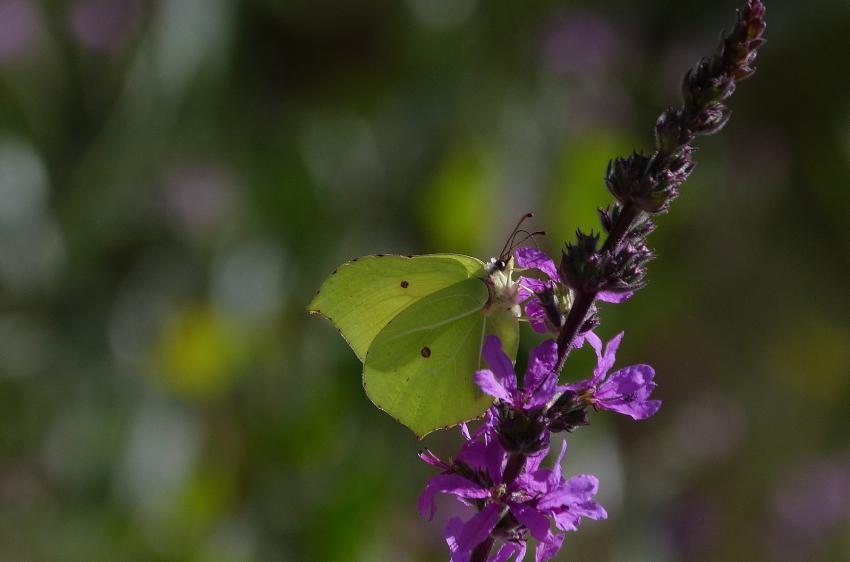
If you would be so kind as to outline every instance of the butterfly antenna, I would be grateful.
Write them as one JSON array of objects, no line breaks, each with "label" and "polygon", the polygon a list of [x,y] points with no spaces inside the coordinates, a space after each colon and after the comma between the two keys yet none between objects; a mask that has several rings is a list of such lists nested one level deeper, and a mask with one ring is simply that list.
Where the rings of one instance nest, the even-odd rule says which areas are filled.
[{"label": "butterfly antenna", "polygon": [[509,247],[512,249],[513,248],[512,244],[523,223],[527,220],[533,217],[533,213],[530,212],[523,215],[519,220],[509,236],[506,241],[499,255],[500,259],[504,260]]},{"label": "butterfly antenna", "polygon": [[539,244],[538,246],[535,236],[545,236],[546,232],[542,230],[533,232],[529,232],[524,230],[517,231],[521,232],[527,235],[519,241],[513,240],[511,246],[511,251],[516,248],[525,243],[526,241],[531,240],[535,246],[539,249]]}]

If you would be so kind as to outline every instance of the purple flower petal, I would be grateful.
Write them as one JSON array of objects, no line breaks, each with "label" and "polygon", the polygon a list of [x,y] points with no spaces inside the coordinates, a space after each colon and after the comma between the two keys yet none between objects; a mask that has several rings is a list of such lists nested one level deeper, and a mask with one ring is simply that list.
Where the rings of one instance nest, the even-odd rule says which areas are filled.
[{"label": "purple flower petal", "polygon": [[491,480],[495,484],[501,484],[506,457],[506,453],[498,439],[492,439],[488,445],[486,451],[486,467]]},{"label": "purple flower petal", "polygon": [[431,478],[428,482],[425,489],[420,495],[418,502],[418,507],[420,515],[424,518],[431,520],[436,510],[435,497],[437,493],[453,494],[461,498],[472,499],[481,499],[489,496],[489,492],[473,482],[461,476],[454,474],[441,474]]},{"label": "purple flower petal", "polygon": [[496,398],[509,402],[513,402],[513,397],[510,393],[492,371],[488,369],[483,369],[475,372],[473,376],[474,381],[481,389],[485,393]]},{"label": "purple flower petal", "polygon": [[570,506],[570,509],[574,514],[594,520],[607,519],[607,511],[599,504],[594,501],[581,502]]},{"label": "purple flower petal", "polygon": [[552,284],[536,278],[522,276],[518,278],[519,292],[522,299],[525,300],[544,290],[548,286]]},{"label": "purple flower petal", "polygon": [[592,500],[586,501],[572,504],[565,508],[559,509],[553,513],[553,519],[557,528],[564,531],[576,531],[581,521],[582,516],[595,520],[607,518],[607,513],[603,507]]},{"label": "purple flower petal", "polygon": [[551,534],[546,539],[538,545],[535,554],[535,562],[543,562],[551,559],[555,557],[561,549],[565,535],[555,534]]},{"label": "purple flower petal", "polygon": [[556,470],[560,471],[563,459],[566,453],[568,447],[568,443],[565,438],[562,443],[562,446],[554,466],[555,466]]},{"label": "purple flower petal", "polygon": [[527,547],[527,543],[524,541],[519,544],[519,549],[515,558],[516,562],[521,562],[524,560],[526,552]]},{"label": "purple flower petal", "polygon": [[551,332],[546,320],[547,315],[539,299],[534,295],[531,300],[528,301],[525,307],[525,314],[533,330],[538,333],[546,333]]},{"label": "purple flower petal", "polygon": [[562,483],[541,497],[537,504],[537,509],[544,511],[551,511],[561,507],[588,500],[595,495],[598,489],[598,480],[595,476],[589,475],[579,475],[571,478]]},{"label": "purple flower petal", "polygon": [[526,409],[532,409],[540,407],[549,402],[555,395],[557,387],[555,374],[553,372],[551,376],[546,378],[541,385],[535,388],[531,397],[526,404]]},{"label": "purple flower petal", "polygon": [[[506,542],[500,548],[494,556],[490,558],[489,562],[507,562],[508,559],[519,551],[521,547],[518,543]],[[524,545],[522,547],[524,551]],[[519,561],[521,558],[517,558]]]},{"label": "purple flower petal", "polygon": [[605,348],[604,353],[597,366],[597,370],[601,372],[603,377],[613,366],[616,359],[616,353],[623,338],[624,332],[621,332],[609,341]]},{"label": "purple flower petal", "polygon": [[597,493],[599,482],[597,476],[586,474],[581,474],[569,478],[563,485],[568,488],[571,493],[579,497],[584,497],[588,498],[593,496]]},{"label": "purple flower petal", "polygon": [[610,380],[617,381],[624,378],[638,383],[638,386],[644,386],[648,384],[652,384],[655,376],[655,371],[652,366],[644,364],[637,364],[625,367],[617,371],[610,376]]},{"label": "purple flower petal", "polygon": [[552,259],[548,257],[544,252],[532,247],[517,248],[514,252],[517,266],[521,268],[531,269],[532,268],[537,269],[545,274],[552,280],[558,280],[557,270]]},{"label": "purple flower petal", "polygon": [[551,436],[550,432],[546,431],[543,436],[543,440],[544,446],[542,450],[526,458],[525,472],[532,472],[537,470],[542,462],[548,454],[549,450],[549,445]]},{"label": "purple flower petal", "polygon": [[606,380],[598,386],[596,397],[600,399],[611,397],[619,397],[625,395],[636,393],[650,382],[654,376],[654,371],[649,365],[636,365],[626,367],[615,372]]},{"label": "purple flower petal", "polygon": [[455,458],[456,461],[461,462],[473,470],[477,470],[485,468],[487,464],[487,444],[481,441],[472,440],[463,445],[462,449]]},{"label": "purple flower petal", "polygon": [[525,504],[511,503],[509,507],[511,512],[517,519],[521,523],[526,526],[533,537],[541,541],[546,539],[550,533],[549,529],[550,525],[549,519],[542,513],[536,509]]},{"label": "purple flower petal", "polygon": [[596,294],[596,298],[604,302],[612,303],[617,304],[624,302],[630,298],[634,293],[633,291],[621,292],[602,291]]},{"label": "purple flower petal", "polygon": [[601,360],[602,356],[602,342],[600,338],[596,334],[591,331],[585,334],[585,338],[594,350],[595,350],[598,360]]},{"label": "purple flower petal", "polygon": [[491,335],[486,338],[485,343],[483,347],[482,354],[496,378],[507,391],[512,394],[516,392],[517,388],[517,381],[515,372],[511,360],[503,351],[501,342],[498,337]]},{"label": "purple flower petal", "polygon": [[566,438],[562,443],[561,449],[551,472],[552,473],[548,480],[548,486],[547,490],[551,490],[557,486],[563,481],[562,468],[562,461],[565,455],[568,446]]},{"label": "purple flower petal", "polygon": [[595,398],[598,407],[631,416],[633,419],[640,420],[650,417],[656,413],[660,407],[660,401],[647,399],[656,386],[653,381],[655,373],[653,368],[648,365],[633,365],[619,370],[610,376],[606,381],[599,385]]},{"label": "purple flower petal", "polygon": [[431,450],[426,448],[418,453],[418,457],[424,462],[442,470],[448,470],[451,468],[450,465],[435,455]]},{"label": "purple flower petal", "polygon": [[482,510],[475,515],[464,525],[461,533],[457,540],[457,543],[461,550],[471,550],[486,539],[501,518],[500,507],[495,504],[489,504]]},{"label": "purple flower petal", "polygon": [[643,420],[653,416],[661,408],[661,401],[657,400],[649,400],[642,402],[630,402],[621,400],[615,401],[607,401],[600,404],[600,408],[630,416],[635,420]]},{"label": "purple flower petal", "polygon": [[[556,342],[550,339],[545,341],[530,351],[529,358],[528,367],[525,374],[524,383],[524,388],[532,391],[538,403],[529,407],[536,407],[545,403],[551,398],[554,391],[555,383],[555,375],[553,371],[558,359],[557,346]],[[538,389],[545,383],[551,381],[551,389],[548,396],[537,397]],[[545,399],[540,402],[541,398]]]},{"label": "purple flower petal", "polygon": [[446,540],[451,554],[451,562],[468,562],[471,555],[471,550],[462,550],[458,544],[458,540],[464,528],[464,523],[459,517],[453,517],[448,522],[444,531]]},{"label": "purple flower petal", "polygon": [[511,487],[512,490],[521,491],[532,496],[543,495],[550,487],[548,482],[551,471],[547,469],[542,470],[536,470],[532,472],[524,472],[518,476]]},{"label": "purple flower petal", "polygon": [[563,531],[576,531],[581,520],[580,515],[571,511],[558,511],[553,514],[553,519],[557,528]]},{"label": "purple flower petal", "polygon": [[568,384],[556,386],[556,393],[561,393],[567,391],[571,391],[577,393],[581,393],[585,391],[593,385],[593,379],[586,379]]}]

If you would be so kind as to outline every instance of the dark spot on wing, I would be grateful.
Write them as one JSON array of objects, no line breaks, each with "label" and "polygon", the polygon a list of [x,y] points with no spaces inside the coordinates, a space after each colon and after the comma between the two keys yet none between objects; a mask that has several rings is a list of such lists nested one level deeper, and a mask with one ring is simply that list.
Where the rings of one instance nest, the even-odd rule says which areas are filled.
[{"label": "dark spot on wing", "polygon": [[408,288],[409,284],[408,281],[404,280],[400,283],[401,288]]},{"label": "dark spot on wing", "polygon": [[429,347],[426,346],[421,349],[421,354],[423,358],[429,358],[431,355],[431,351]]}]

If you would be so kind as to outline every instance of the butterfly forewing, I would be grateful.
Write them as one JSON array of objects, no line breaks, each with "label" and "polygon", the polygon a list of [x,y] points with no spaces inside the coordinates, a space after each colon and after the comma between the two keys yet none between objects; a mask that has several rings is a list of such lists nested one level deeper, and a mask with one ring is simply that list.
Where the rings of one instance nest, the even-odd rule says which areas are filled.
[{"label": "butterfly forewing", "polygon": [[321,314],[333,322],[360,360],[364,360],[372,342],[380,331],[401,312],[422,299],[450,286],[474,277],[484,277],[483,262],[471,257],[452,254],[434,254],[410,257],[394,255],[366,256],[344,264],[326,280],[308,308],[309,313]]}]

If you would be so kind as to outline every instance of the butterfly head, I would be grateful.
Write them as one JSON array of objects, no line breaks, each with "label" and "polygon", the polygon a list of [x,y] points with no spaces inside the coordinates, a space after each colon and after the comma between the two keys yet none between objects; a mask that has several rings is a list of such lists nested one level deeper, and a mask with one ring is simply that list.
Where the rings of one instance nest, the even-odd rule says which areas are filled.
[{"label": "butterfly head", "polygon": [[488,282],[491,288],[491,302],[511,310],[519,317],[520,312],[519,305],[519,287],[517,281],[513,279],[514,265],[513,252],[517,247],[538,235],[545,235],[543,231],[530,232],[522,228],[524,222],[533,217],[533,213],[526,213],[517,223],[502,248],[498,257],[494,257],[484,266],[488,276]]}]

